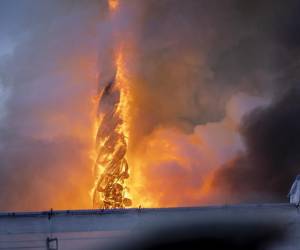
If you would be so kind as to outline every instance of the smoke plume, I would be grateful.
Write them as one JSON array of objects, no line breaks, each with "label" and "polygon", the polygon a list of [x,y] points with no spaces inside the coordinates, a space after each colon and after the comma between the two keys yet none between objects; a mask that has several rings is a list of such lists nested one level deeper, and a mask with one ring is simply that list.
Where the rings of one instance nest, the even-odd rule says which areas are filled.
[{"label": "smoke plume", "polygon": [[297,118],[300,111],[300,89],[292,89],[279,99],[275,101],[268,107],[256,109],[245,117],[240,130],[245,142],[247,150],[245,153],[238,156],[231,162],[222,167],[216,175],[215,179],[216,187],[226,189],[237,201],[250,201],[254,200],[269,201],[284,201],[292,181],[299,172],[300,156],[299,157],[300,143],[300,122]]}]

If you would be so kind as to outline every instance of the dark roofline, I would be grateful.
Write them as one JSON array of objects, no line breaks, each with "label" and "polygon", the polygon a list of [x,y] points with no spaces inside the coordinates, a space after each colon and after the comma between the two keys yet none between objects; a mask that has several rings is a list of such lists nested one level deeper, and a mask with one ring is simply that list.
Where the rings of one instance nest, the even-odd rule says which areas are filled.
[{"label": "dark roofline", "polygon": [[47,211],[41,211],[7,212],[0,212],[0,219],[4,217],[49,217],[55,216],[78,215],[97,215],[120,214],[134,214],[142,212],[144,213],[159,212],[180,212],[205,210],[218,209],[234,208],[238,209],[249,208],[281,208],[294,207],[287,203],[265,203],[263,204],[250,204],[228,205],[201,206],[195,207],[180,207],[158,208],[138,208],[116,209],[96,209],[74,210],[53,210],[51,209]]}]

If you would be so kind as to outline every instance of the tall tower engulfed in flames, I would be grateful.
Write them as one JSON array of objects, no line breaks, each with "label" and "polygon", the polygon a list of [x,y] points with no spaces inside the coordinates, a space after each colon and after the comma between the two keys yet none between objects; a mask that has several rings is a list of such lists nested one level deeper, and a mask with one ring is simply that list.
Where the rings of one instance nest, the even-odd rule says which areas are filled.
[{"label": "tall tower engulfed in flames", "polygon": [[[128,82],[124,71],[125,67],[124,62],[124,55],[121,44],[118,44],[114,50],[114,59],[115,75],[106,85],[99,95],[98,112],[98,124],[95,149],[96,151],[96,157],[94,173],[95,173],[95,184],[93,190],[93,204],[94,208],[101,208],[105,209],[114,208],[122,208],[131,206],[132,202],[128,195],[128,188],[125,181],[129,178],[129,167],[126,157],[129,133],[128,122],[129,93]],[[118,0],[110,0],[108,1],[111,14],[116,11],[119,6]]]}]

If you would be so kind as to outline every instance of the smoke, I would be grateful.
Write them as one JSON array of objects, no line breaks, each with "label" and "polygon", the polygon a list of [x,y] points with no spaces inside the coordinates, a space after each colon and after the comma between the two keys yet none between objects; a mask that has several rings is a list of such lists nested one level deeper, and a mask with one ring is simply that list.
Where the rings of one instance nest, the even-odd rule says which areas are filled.
[{"label": "smoke", "polygon": [[[224,106],[231,96],[240,91],[255,95],[270,96],[287,85],[281,78],[290,77],[285,75],[287,69],[299,66],[294,65],[298,54],[296,46],[290,46],[290,40],[297,39],[295,30],[298,26],[295,1],[289,1],[283,4],[266,1],[253,1],[249,4],[243,4],[238,1],[190,1],[146,1],[144,10],[143,20],[140,31],[137,55],[139,64],[136,88],[136,106],[142,109],[137,118],[139,122],[137,130],[142,130],[141,133],[147,133],[158,125],[171,126],[175,123],[183,129],[192,130],[195,125],[221,120],[224,115]],[[289,80],[288,85],[295,83]]]},{"label": "smoke", "polygon": [[258,97],[246,95],[242,93],[238,93],[235,97],[231,98],[226,107],[226,115],[221,121],[209,123],[202,125],[197,125],[192,133],[186,133],[176,128],[168,128],[158,127],[149,135],[139,142],[138,151],[131,163],[136,168],[132,176],[132,192],[136,205],[150,206],[175,206],[215,203],[222,202],[225,198],[226,193],[215,193],[215,183],[213,183],[215,174],[223,165],[245,151],[244,143],[239,133],[239,126],[243,115],[248,113],[257,107],[262,107],[268,105],[268,101]]},{"label": "smoke", "polygon": [[0,205],[2,210],[25,210],[48,209],[52,206],[55,208],[77,208],[83,206],[83,199],[87,195],[85,186],[89,186],[89,181],[87,178],[87,162],[85,152],[85,145],[72,138],[57,138],[53,141],[49,141],[12,134],[7,130],[5,134],[2,130],[1,137],[0,151],[1,167],[1,194]]},{"label": "smoke", "polygon": [[[282,98],[282,94],[297,85],[299,80],[299,36],[297,30],[300,24],[296,11],[300,4],[295,1],[252,1],[248,3],[237,1],[179,1],[174,0],[156,1],[146,1],[143,11],[143,20],[138,40],[136,78],[134,87],[135,113],[134,111],[132,154],[129,161],[133,169],[133,191],[136,201],[145,206],[157,206],[192,205],[207,203],[218,203],[242,201],[263,201],[267,192],[271,198],[284,200],[293,173],[287,170],[284,185],[277,184],[264,191],[262,185],[265,175],[259,169],[264,168],[263,164],[253,167],[254,162],[247,164],[253,179],[262,174],[258,181],[249,181],[246,174],[235,174],[236,168],[230,168],[231,173],[221,169],[229,165],[242,155],[247,155],[250,149],[248,143],[249,137],[258,137],[254,130],[249,136],[240,131],[240,121],[251,109]],[[250,182],[254,192],[249,196],[249,188],[244,188],[246,199],[234,184],[244,182]],[[230,109],[242,109],[235,125],[230,123]],[[256,106],[244,101],[249,96],[256,96],[265,101]],[[226,109],[235,98],[242,99]],[[264,150],[260,158],[269,157]],[[278,123],[285,123],[284,119],[289,117],[283,117]],[[288,151],[284,151],[285,157],[289,159]],[[271,171],[274,166],[270,164],[267,168]],[[238,96],[239,92],[247,93],[243,96]],[[239,197],[232,197],[236,191]]]},{"label": "smoke", "polygon": [[238,156],[230,163],[221,168],[217,174],[214,181],[218,187],[224,189],[232,195],[233,199],[240,201],[258,200],[271,201],[284,201],[292,181],[299,172],[300,156],[299,157],[300,143],[300,122],[297,118],[300,111],[300,89],[292,89],[282,97],[275,101],[270,106],[263,108],[258,108],[245,117],[241,129],[241,134],[243,137],[248,151]]},{"label": "smoke", "polygon": [[[91,174],[92,164],[89,155],[92,144],[93,106],[92,97],[96,94],[97,86],[98,29],[97,24],[106,11],[96,0],[85,4],[80,1],[46,1],[26,0],[21,2],[17,1],[2,1],[0,5],[0,47],[4,50],[0,55],[0,94],[1,98],[0,105],[0,181],[1,185],[0,200],[0,210],[29,210],[75,208],[90,207],[88,192],[92,181]],[[6,46],[1,46],[6,41],[12,41],[8,51]]]}]

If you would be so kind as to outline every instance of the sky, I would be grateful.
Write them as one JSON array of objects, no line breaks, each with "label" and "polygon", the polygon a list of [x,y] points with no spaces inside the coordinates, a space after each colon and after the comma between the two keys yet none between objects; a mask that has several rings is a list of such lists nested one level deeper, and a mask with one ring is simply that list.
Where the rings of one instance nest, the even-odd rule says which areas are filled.
[{"label": "sky", "polygon": [[[120,0],[122,9],[113,23],[109,17],[107,2],[103,0],[82,1],[76,0],[2,0],[0,4],[0,210],[26,210],[91,208],[89,193],[93,183],[92,171],[93,163],[90,155],[93,148],[96,101],[95,96],[112,76],[111,52],[116,44],[126,40],[126,66],[131,81],[132,101],[131,143],[129,147],[129,162],[132,167],[132,194],[136,199],[136,205],[167,206],[197,205],[206,203],[285,201],[289,187],[294,177],[299,171],[300,131],[299,117],[300,107],[299,70],[300,63],[299,2],[295,0],[282,1],[260,0],[247,1],[187,0]],[[114,29],[118,32],[116,38],[112,34]]]}]

